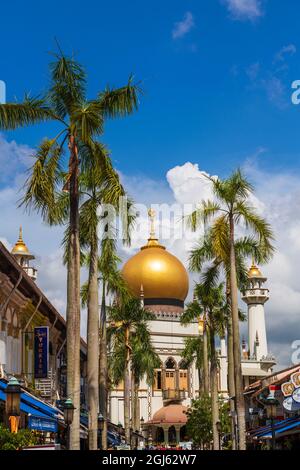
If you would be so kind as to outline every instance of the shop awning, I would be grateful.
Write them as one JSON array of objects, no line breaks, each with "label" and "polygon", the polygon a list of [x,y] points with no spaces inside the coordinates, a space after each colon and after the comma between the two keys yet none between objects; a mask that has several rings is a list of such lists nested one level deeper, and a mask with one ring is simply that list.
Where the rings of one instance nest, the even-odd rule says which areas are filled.
[{"label": "shop awning", "polygon": [[[295,428],[300,427],[300,418],[298,417],[292,417],[294,418],[289,418],[287,419],[274,424],[275,436],[280,437],[281,434],[285,432]],[[268,439],[272,437],[272,430],[270,425],[262,427],[256,430],[251,431],[249,434],[255,439]]]},{"label": "shop awning", "polygon": [[[24,391],[21,394],[20,406],[20,410],[26,414],[30,414],[37,417],[45,418],[49,418],[57,420],[60,417],[62,417],[62,413],[56,408],[43,402],[32,395],[28,392]],[[0,379],[0,400],[6,402],[6,393],[5,393],[7,385],[6,381]]]}]

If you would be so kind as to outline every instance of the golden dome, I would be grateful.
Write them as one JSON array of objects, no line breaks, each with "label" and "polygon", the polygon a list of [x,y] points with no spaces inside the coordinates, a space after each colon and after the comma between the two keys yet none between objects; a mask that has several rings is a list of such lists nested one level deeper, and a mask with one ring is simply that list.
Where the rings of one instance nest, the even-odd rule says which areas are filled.
[{"label": "golden dome", "polygon": [[258,267],[253,263],[248,272],[248,277],[251,278],[262,277],[262,274]]},{"label": "golden dome", "polygon": [[23,240],[22,233],[22,227],[20,227],[19,232],[19,238],[15,245],[14,246],[11,252],[12,254],[16,255],[31,256],[31,255],[26,245]]},{"label": "golden dome", "polygon": [[[126,262],[122,271],[123,276],[133,294],[137,297],[141,297],[141,290],[146,302],[148,299],[157,300],[158,305],[160,300],[167,299],[175,301],[182,305],[188,293],[189,283],[188,275],[186,270],[182,263],[162,246],[154,236],[153,222],[150,237],[146,246],[142,247],[140,251]],[[153,217],[153,212],[149,212],[150,217]]]}]

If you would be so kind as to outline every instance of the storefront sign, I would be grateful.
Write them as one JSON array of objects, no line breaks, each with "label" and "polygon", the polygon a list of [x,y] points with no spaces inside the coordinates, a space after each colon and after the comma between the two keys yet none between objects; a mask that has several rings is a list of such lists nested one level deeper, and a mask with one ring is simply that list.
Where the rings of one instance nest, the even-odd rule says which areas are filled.
[{"label": "storefront sign", "polygon": [[300,404],[300,388],[297,388],[294,392],[292,398],[293,396],[293,400],[298,403]]},{"label": "storefront sign", "polygon": [[34,377],[38,379],[39,378],[48,378],[48,367],[49,345],[49,327],[35,327],[34,330]]},{"label": "storefront sign", "polygon": [[292,395],[295,389],[295,385],[291,382],[286,382],[281,385],[281,389],[284,396],[284,397],[288,397]]},{"label": "storefront sign", "polygon": [[291,375],[291,380],[295,387],[296,388],[300,388],[300,372],[297,372]]},{"label": "storefront sign", "polygon": [[30,416],[29,417],[28,428],[32,430],[35,430],[43,432],[52,432],[56,433],[58,429],[57,421],[53,419],[40,417]]},{"label": "storefront sign", "polygon": [[283,401],[283,407],[284,407],[286,411],[290,412],[294,412],[300,410],[300,403],[298,403],[294,400],[292,396],[291,396],[287,398]]}]

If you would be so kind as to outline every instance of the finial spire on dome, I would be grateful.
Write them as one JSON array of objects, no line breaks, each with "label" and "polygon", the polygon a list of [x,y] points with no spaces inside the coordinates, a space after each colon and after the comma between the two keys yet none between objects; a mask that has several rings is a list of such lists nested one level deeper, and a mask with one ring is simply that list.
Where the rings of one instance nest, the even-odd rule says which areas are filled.
[{"label": "finial spire on dome", "polygon": [[19,228],[19,240],[17,241],[23,242],[22,228],[22,224]]},{"label": "finial spire on dome", "polygon": [[148,214],[150,221],[150,235],[149,239],[154,240],[156,239],[155,228],[155,221],[156,213],[154,209],[150,208],[149,207]]}]

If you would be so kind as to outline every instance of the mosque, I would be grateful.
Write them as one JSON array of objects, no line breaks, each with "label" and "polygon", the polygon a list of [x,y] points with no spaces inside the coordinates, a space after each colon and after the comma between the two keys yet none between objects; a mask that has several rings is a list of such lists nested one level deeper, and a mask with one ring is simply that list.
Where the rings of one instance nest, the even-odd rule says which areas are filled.
[{"label": "mosque", "polygon": [[[193,399],[198,397],[200,386],[198,372],[194,363],[190,365],[186,364],[181,355],[186,339],[196,337],[200,334],[197,321],[187,326],[181,325],[180,320],[189,290],[189,279],[187,271],[181,261],[165,249],[160,243],[155,234],[154,223],[154,211],[150,210],[151,228],[150,235],[146,245],[141,247],[140,251],[127,261],[123,268],[123,275],[134,295],[141,300],[142,305],[154,313],[155,319],[149,322],[152,343],[161,360],[161,367],[155,371],[154,384],[148,385],[145,380],[140,383],[139,393],[140,413],[140,421],[146,436],[156,442],[179,442],[184,440],[187,417],[185,412]],[[245,387],[259,379],[271,374],[275,361],[268,353],[264,306],[269,297],[269,292],[265,285],[266,279],[254,263],[249,270],[249,285],[242,298],[248,307],[248,349],[244,340],[242,348],[242,370]],[[109,414],[111,422],[124,424],[122,384],[119,388],[110,391]],[[219,352],[219,393],[228,398],[226,340],[222,338]]]}]

